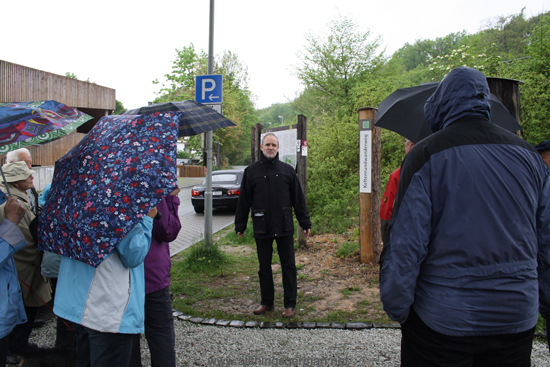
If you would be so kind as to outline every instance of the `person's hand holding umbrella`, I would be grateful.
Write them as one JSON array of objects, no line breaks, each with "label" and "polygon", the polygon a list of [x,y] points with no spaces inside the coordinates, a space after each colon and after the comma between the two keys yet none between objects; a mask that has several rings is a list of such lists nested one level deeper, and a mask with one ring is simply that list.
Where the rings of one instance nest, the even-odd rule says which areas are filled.
[{"label": "person's hand holding umbrella", "polygon": [[147,215],[148,216],[154,220],[158,213],[158,211],[155,206],[152,210],[151,209]]},{"label": "person's hand holding umbrella", "polygon": [[7,201],[4,209],[6,218],[12,222],[17,225],[21,220],[25,216],[26,212],[25,208],[22,207],[19,201],[15,198],[7,197]]}]

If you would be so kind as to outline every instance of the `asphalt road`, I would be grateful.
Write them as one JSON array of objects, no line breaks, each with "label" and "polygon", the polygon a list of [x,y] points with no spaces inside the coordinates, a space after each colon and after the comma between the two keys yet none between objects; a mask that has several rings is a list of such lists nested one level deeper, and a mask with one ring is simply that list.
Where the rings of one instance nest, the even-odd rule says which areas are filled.
[{"label": "asphalt road", "polygon": [[[204,227],[205,223],[204,214],[196,214],[191,203],[191,190],[192,186],[203,182],[204,178],[180,178],[179,183],[181,190],[178,196],[180,199],[180,206],[178,212],[182,227],[177,239],[170,244],[170,255],[173,256],[194,244],[204,239]],[[214,209],[212,215],[212,233],[215,233],[224,228],[234,224],[234,211],[223,209]]]}]

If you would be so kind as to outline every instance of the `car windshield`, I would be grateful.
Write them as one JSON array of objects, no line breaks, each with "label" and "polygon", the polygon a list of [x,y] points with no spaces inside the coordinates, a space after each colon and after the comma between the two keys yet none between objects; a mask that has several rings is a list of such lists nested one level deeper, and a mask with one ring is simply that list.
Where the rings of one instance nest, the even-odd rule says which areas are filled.
[{"label": "car windshield", "polygon": [[237,180],[237,175],[235,174],[218,174],[216,175],[212,175],[212,182],[236,182]]}]

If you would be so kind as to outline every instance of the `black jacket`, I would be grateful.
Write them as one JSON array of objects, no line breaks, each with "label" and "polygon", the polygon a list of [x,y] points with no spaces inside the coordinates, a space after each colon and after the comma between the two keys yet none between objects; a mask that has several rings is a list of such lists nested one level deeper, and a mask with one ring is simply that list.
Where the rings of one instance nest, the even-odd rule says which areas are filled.
[{"label": "black jacket", "polygon": [[235,218],[235,231],[242,234],[246,230],[249,212],[251,211],[253,220],[254,238],[271,238],[294,235],[294,225],[292,213],[293,207],[301,227],[305,230],[311,228],[311,223],[304,196],[297,176],[292,166],[279,161],[278,154],[271,162],[260,151],[260,160],[252,164],[245,169]]}]

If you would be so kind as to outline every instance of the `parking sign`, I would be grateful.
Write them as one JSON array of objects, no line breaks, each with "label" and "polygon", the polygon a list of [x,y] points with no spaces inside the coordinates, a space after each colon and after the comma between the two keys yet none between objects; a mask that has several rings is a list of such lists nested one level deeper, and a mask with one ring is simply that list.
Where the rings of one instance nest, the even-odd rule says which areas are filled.
[{"label": "parking sign", "polygon": [[201,76],[196,76],[196,87],[195,100],[200,103],[207,104],[222,103],[223,99],[223,75],[203,75]]}]

